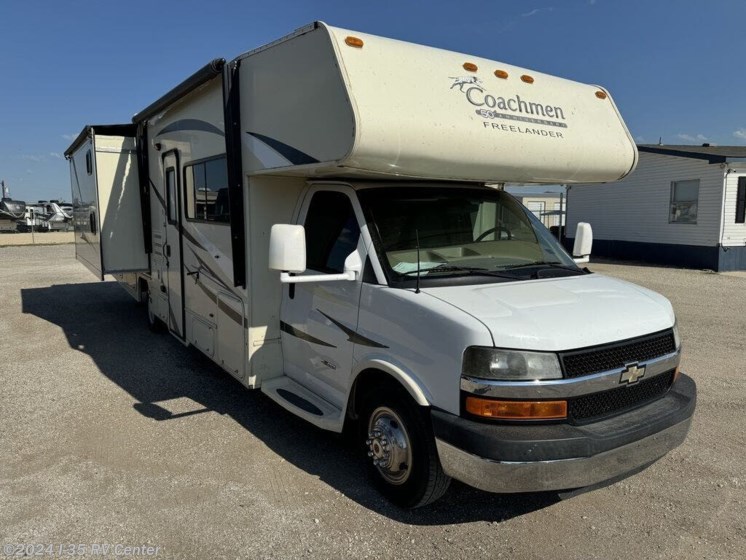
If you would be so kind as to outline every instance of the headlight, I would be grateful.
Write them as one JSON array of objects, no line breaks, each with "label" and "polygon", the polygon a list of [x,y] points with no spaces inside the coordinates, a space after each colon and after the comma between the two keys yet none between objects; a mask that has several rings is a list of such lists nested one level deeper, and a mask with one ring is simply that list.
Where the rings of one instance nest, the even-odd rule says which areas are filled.
[{"label": "headlight", "polygon": [[513,381],[530,381],[562,378],[562,372],[557,355],[553,353],[534,352],[510,350],[482,347],[469,347],[464,351],[462,370],[463,375],[471,377]]},{"label": "headlight", "polygon": [[681,346],[681,340],[678,328],[677,320],[676,319],[673,328],[673,334],[674,338],[675,348],[677,351]]}]

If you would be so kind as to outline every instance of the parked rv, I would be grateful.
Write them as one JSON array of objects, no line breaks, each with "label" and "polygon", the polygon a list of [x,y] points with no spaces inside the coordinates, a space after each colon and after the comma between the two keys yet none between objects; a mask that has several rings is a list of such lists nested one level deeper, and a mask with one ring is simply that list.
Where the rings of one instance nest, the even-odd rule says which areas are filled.
[{"label": "parked rv", "polygon": [[4,180],[0,182],[0,191],[2,195],[0,198],[0,232],[16,232],[16,222],[23,217],[26,207],[25,202],[12,199],[8,188]]},{"label": "parked rv", "polygon": [[26,204],[25,211],[23,217],[17,221],[16,225],[19,232],[26,232],[35,231],[39,232],[68,231],[72,229],[72,213],[73,207],[67,203],[55,200]]},{"label": "parked rv", "polygon": [[[319,22],[228,62],[216,59],[134,116],[131,124],[86,126],[65,153],[70,162],[77,258],[102,279],[110,273],[138,300],[147,301],[149,324],[200,350],[247,387],[259,389],[286,409],[322,429],[355,434],[374,482],[395,504],[416,508],[442,496],[452,477],[489,492],[517,492],[571,489],[599,485],[644,468],[684,442],[695,407],[696,384],[680,371],[681,344],[671,303],[654,292],[580,268],[535,216],[501,188],[505,182],[566,184],[616,181],[633,171],[638,157],[635,145],[608,91],[494,61],[331,27]],[[589,228],[580,228],[586,254]]]}]

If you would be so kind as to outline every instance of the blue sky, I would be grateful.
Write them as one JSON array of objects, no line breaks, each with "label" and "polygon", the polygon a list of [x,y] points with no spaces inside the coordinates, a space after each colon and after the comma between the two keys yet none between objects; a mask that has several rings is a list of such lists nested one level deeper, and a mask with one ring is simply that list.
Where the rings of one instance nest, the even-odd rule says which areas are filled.
[{"label": "blue sky", "polygon": [[290,0],[249,1],[139,0],[0,0],[0,174],[16,199],[70,198],[68,168],[61,154],[86,123],[122,123],[214,57],[232,58],[316,19],[347,28],[473,54],[609,88],[637,142],[677,144],[746,144],[746,73],[741,68],[746,50],[743,28],[746,4],[743,0],[533,0],[385,1],[379,2]]}]

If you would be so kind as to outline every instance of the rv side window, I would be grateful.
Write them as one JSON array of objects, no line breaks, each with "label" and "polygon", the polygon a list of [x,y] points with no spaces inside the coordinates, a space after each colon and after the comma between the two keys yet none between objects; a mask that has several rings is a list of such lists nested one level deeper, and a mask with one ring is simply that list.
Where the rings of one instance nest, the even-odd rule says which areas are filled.
[{"label": "rv side window", "polygon": [[307,253],[307,268],[314,270],[330,273],[343,273],[345,258],[357,248],[360,231],[359,225],[350,200],[345,194],[339,192],[324,191],[314,194],[305,221],[305,226]]},{"label": "rv side window", "polygon": [[166,170],[166,187],[167,197],[168,219],[170,223],[175,224],[178,220],[178,204],[176,180],[176,173],[174,168],[171,167]]},{"label": "rv side window", "polygon": [[86,170],[88,175],[92,175],[92,153],[90,149],[86,152]]},{"label": "rv side window", "polygon": [[228,192],[227,167],[225,155],[215,158],[205,160],[186,166],[185,171],[186,213],[189,219],[214,222],[228,223],[230,219]]}]

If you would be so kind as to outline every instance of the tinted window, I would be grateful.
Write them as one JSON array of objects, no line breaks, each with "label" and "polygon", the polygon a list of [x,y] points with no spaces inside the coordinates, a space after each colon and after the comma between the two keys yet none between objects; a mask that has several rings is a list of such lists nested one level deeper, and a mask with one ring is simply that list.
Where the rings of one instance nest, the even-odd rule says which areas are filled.
[{"label": "tinted window", "polygon": [[305,227],[307,251],[307,268],[324,272],[335,273],[343,272],[345,258],[356,249],[360,233],[360,229],[350,200],[345,194],[337,192],[317,192],[313,197],[305,221]]},{"label": "tinted window", "polygon": [[186,172],[188,195],[189,202],[187,212],[187,217],[195,219],[228,223],[230,219],[226,157],[217,158],[195,164],[187,167]]},{"label": "tinted window", "polygon": [[168,217],[169,222],[176,223],[178,216],[178,204],[176,182],[176,176],[174,168],[168,168],[166,171],[166,185],[167,195]]}]

